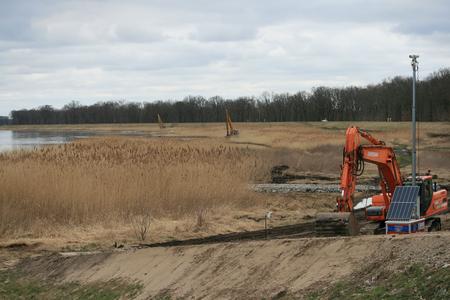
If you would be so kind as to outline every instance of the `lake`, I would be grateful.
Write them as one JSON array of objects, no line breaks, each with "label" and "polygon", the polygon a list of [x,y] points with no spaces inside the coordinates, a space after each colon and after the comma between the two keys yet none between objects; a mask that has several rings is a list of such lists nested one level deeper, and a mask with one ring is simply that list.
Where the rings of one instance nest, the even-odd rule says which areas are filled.
[{"label": "lake", "polygon": [[97,132],[79,131],[80,132],[72,131],[24,131],[4,130],[0,130],[0,151],[7,151],[21,149],[30,149],[44,145],[59,144],[67,143],[76,139],[91,137],[100,134]]},{"label": "lake", "polygon": [[62,144],[70,142],[77,139],[87,138],[95,136],[135,136],[151,138],[155,138],[168,137],[177,138],[181,140],[189,140],[195,138],[203,138],[206,136],[188,136],[178,137],[174,136],[173,132],[169,131],[162,133],[158,130],[152,131],[126,130],[102,131],[87,130],[77,131],[68,130],[70,131],[56,130],[52,131],[48,130],[0,130],[0,152],[23,149],[31,149],[45,145]]}]

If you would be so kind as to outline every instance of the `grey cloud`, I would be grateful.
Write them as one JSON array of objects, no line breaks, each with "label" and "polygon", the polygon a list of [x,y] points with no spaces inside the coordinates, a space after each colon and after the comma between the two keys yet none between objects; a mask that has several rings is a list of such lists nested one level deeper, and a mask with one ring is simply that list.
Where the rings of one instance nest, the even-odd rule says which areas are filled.
[{"label": "grey cloud", "polygon": [[156,30],[152,30],[144,27],[140,27],[124,26],[123,24],[118,26],[112,30],[114,37],[113,39],[117,41],[139,43],[150,43],[164,40],[165,38],[161,33]]},{"label": "grey cloud", "polygon": [[200,24],[196,29],[190,36],[192,39],[200,41],[218,42],[237,41],[252,39],[256,37],[257,32],[256,28],[249,27],[245,26],[237,26],[233,24]]},{"label": "grey cloud", "polygon": [[[393,30],[406,34],[417,35],[421,35],[442,34],[440,33],[446,34],[450,36],[450,18],[443,20],[434,20],[425,23],[405,22],[395,26]],[[449,14],[450,17],[450,11]]]},{"label": "grey cloud", "polygon": [[0,114],[6,114],[12,109],[37,106],[48,103],[58,107],[74,99],[89,102],[114,98],[141,100],[183,98],[186,94],[219,95],[227,97],[242,95],[257,95],[266,90],[277,92],[294,92],[320,85],[337,85],[374,83],[384,78],[396,75],[409,75],[408,53],[415,52],[421,54],[421,70],[433,70],[450,65],[450,42],[449,5],[444,1],[432,1],[425,4],[421,1],[358,1],[354,0],[305,2],[296,0],[274,1],[265,0],[229,1],[195,0],[111,1],[5,1],[0,5]]}]

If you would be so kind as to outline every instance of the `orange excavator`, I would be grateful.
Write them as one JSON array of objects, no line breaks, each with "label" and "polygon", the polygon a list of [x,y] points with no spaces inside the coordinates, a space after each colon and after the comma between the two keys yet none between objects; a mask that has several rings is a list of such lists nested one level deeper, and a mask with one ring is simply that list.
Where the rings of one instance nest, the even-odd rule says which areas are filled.
[{"label": "orange excavator", "polygon": [[[338,234],[355,235],[359,233],[360,226],[354,213],[354,194],[358,176],[363,175],[365,163],[371,163],[377,165],[380,178],[381,193],[371,197],[371,205],[365,208],[365,219],[378,223],[377,232],[383,232],[387,214],[396,187],[410,184],[411,178],[404,180],[401,174],[394,150],[383,142],[357,127],[351,126],[346,130],[346,141],[343,153],[343,163],[341,169],[341,194],[337,199],[336,208],[337,212],[318,214],[316,221],[316,232],[323,235],[333,235]],[[425,219],[428,230],[439,230],[441,226],[439,215],[448,211],[447,193],[445,189],[437,190],[437,185],[433,183],[433,177],[429,174],[425,176],[417,176],[416,183],[420,188],[419,192],[420,202],[420,217]],[[361,137],[367,140],[371,144],[361,144]]]},{"label": "orange excavator", "polygon": [[226,110],[226,131],[227,129],[226,137],[234,136],[239,135],[239,131],[235,129],[234,128],[232,124],[231,117],[227,109]]}]

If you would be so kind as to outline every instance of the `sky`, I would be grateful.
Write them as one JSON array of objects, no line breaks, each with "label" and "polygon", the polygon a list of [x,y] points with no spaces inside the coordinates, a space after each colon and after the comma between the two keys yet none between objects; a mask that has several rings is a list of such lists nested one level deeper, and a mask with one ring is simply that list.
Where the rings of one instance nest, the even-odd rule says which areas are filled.
[{"label": "sky", "polygon": [[409,54],[419,54],[419,78],[450,65],[450,2],[434,0],[427,1],[411,0],[325,1],[277,0],[149,0],[145,1],[71,0],[0,0],[0,115],[8,115],[11,110],[49,105],[59,108],[73,100],[88,105],[99,101],[120,100],[147,102],[158,100],[180,100],[189,95],[220,96],[227,98],[242,96],[260,96],[263,92],[288,93],[307,91],[319,86],[341,87],[345,86],[375,84],[398,75],[411,77]]}]

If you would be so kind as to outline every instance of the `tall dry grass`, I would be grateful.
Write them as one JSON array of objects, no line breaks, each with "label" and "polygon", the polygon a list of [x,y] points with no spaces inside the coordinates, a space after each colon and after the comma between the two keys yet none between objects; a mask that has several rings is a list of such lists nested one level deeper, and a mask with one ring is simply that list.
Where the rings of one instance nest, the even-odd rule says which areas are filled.
[{"label": "tall dry grass", "polygon": [[70,144],[47,147],[30,151],[19,151],[0,154],[0,234],[6,235],[19,232],[26,233],[38,227],[48,228],[49,226],[99,224],[103,222],[126,222],[136,216],[150,214],[154,217],[178,218],[204,210],[225,206],[242,207],[254,205],[252,194],[248,189],[247,184],[262,174],[268,174],[269,165],[256,150],[208,141],[181,141],[172,139],[116,138],[98,138],[79,141]]}]

